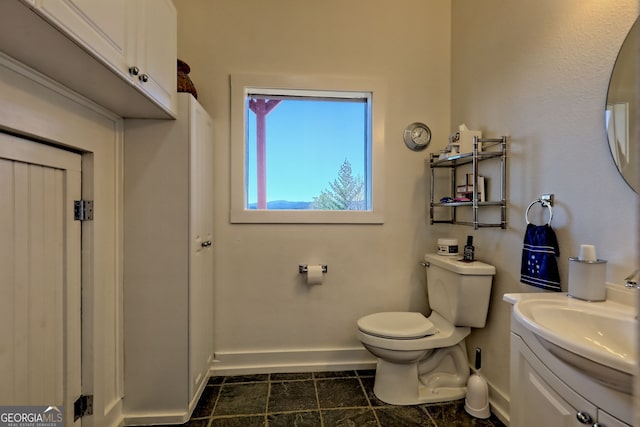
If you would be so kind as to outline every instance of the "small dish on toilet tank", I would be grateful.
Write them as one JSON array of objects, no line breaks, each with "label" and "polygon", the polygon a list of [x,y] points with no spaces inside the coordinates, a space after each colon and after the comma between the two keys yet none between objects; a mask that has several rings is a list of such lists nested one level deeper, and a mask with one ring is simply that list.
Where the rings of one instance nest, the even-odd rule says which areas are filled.
[{"label": "small dish on toilet tank", "polygon": [[459,255],[458,243],[458,239],[448,238],[439,238],[437,241],[438,251],[438,255],[455,256]]}]

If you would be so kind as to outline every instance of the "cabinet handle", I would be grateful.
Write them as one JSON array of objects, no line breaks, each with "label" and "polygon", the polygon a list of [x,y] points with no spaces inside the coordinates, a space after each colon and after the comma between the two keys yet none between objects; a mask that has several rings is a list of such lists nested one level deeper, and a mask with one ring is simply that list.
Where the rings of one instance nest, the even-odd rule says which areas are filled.
[{"label": "cabinet handle", "polygon": [[592,419],[590,415],[587,413],[582,411],[578,411],[576,415],[577,420],[581,423],[584,424],[588,424],[592,423]]},{"label": "cabinet handle", "polygon": [[212,242],[210,241],[205,241],[201,243],[201,246],[204,248],[212,246]]},{"label": "cabinet handle", "polygon": [[149,79],[148,75],[144,73],[139,76],[139,80],[142,82],[147,82]]},{"label": "cabinet handle", "polygon": [[597,422],[591,427],[605,427],[604,425],[598,422]]},{"label": "cabinet handle", "polygon": [[137,66],[133,66],[129,68],[129,73],[134,76],[138,75],[140,71],[138,67]]}]

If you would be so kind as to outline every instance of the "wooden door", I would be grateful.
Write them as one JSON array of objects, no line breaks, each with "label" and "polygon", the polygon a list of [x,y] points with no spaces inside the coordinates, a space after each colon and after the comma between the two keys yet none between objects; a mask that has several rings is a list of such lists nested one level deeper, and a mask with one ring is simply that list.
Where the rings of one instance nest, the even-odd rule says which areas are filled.
[{"label": "wooden door", "polygon": [[80,316],[81,282],[80,222],[73,219],[73,200],[81,197],[81,155],[0,133],[0,379],[0,402],[4,405],[29,405],[64,406],[66,426],[79,426],[81,421],[73,422],[73,403],[81,394],[81,320]]}]

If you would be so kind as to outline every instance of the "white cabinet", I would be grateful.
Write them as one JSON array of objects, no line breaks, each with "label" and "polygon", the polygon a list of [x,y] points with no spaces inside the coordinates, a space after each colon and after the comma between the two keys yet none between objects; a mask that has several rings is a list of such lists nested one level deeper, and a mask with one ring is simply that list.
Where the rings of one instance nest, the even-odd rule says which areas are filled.
[{"label": "white cabinet", "polygon": [[125,79],[130,79],[132,83],[156,102],[169,111],[175,111],[177,38],[177,20],[175,8],[170,0],[41,0],[38,9],[41,14],[90,53]]},{"label": "white cabinet", "polygon": [[152,98],[168,109],[175,110],[177,82],[176,72],[177,38],[177,26],[176,11],[171,1],[145,0],[136,0],[130,5],[135,9],[132,14],[131,33],[135,35],[130,52],[130,58],[127,70],[132,76],[139,87]]},{"label": "white cabinet", "polygon": [[630,425],[623,422],[615,418],[606,412],[599,409],[598,414],[598,421],[599,425],[596,427],[631,427]]},{"label": "white cabinet", "polygon": [[37,0],[35,4],[39,13],[93,55],[115,70],[122,72],[128,69],[128,60],[127,19],[128,15],[127,0],[111,0],[107,1],[85,0]]},{"label": "white cabinet", "polygon": [[125,424],[181,423],[188,419],[207,381],[209,367],[213,358],[213,172],[212,121],[202,107],[189,93],[178,94],[178,115],[176,120],[125,120],[124,165],[124,227],[125,243],[124,248]]},{"label": "white cabinet", "polygon": [[[595,422],[597,414],[597,408],[554,377],[544,366],[537,365],[538,371],[534,367],[535,361],[531,361],[531,355],[527,355],[527,350],[522,341],[517,335],[512,334],[511,345],[511,374],[512,390],[517,390],[512,396],[511,403],[510,424],[523,427],[553,426],[564,427],[591,425]],[[579,416],[587,422],[579,422],[578,415]],[[548,382],[554,382],[555,389]]]},{"label": "white cabinet", "polygon": [[521,427],[556,426],[569,427],[579,426],[618,427],[630,427],[632,416],[632,397],[594,382],[583,374],[570,368],[546,350],[537,339],[512,317],[510,369],[511,376],[510,383],[511,394],[510,409],[510,425]]},{"label": "white cabinet", "polygon": [[31,67],[125,118],[173,118],[176,110],[177,13],[171,0],[1,0],[0,13],[4,22],[0,29],[0,51]]}]

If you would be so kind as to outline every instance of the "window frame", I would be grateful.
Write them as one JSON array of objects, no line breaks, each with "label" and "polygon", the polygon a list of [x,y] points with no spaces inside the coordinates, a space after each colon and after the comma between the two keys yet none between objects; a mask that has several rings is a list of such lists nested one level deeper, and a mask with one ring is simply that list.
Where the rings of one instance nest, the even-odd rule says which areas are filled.
[{"label": "window frame", "polygon": [[[320,76],[300,76],[253,74],[232,74],[230,78],[231,111],[230,118],[231,170],[230,223],[266,223],[351,224],[384,224],[383,208],[384,204],[384,116],[385,96],[384,85],[380,79],[371,77],[355,78]],[[371,209],[367,211],[297,210],[265,210],[247,209],[245,197],[246,161],[246,97],[256,91],[278,94],[278,90],[299,90],[311,93],[317,93],[319,98],[324,94],[349,93],[370,94],[371,127],[370,144],[370,159],[371,189]]]}]

